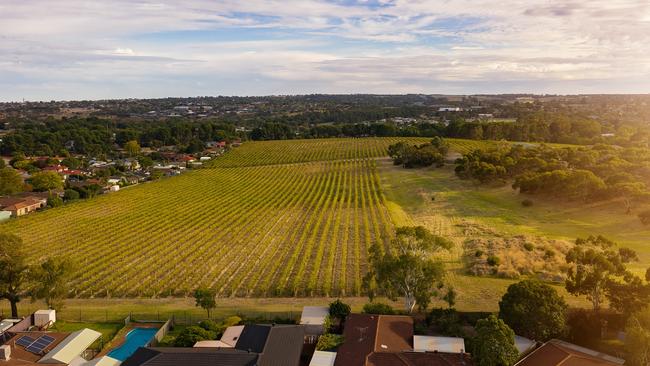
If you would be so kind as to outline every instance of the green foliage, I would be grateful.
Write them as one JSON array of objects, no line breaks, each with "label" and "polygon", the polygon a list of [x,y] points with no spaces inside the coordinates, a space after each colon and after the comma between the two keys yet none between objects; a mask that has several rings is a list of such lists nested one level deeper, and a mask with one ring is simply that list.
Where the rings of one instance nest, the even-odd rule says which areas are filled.
[{"label": "green foliage", "polygon": [[488,265],[493,266],[498,266],[500,263],[501,262],[499,257],[495,255],[490,255],[487,257],[487,261]]},{"label": "green foliage", "polygon": [[209,319],[205,320],[203,320],[198,323],[198,326],[208,331],[210,331],[218,335],[222,333],[224,329],[222,326],[213,320]]},{"label": "green foliage", "polygon": [[587,170],[554,170],[549,172],[533,173],[526,173],[517,177],[513,185],[513,189],[519,189],[520,193],[538,194],[540,193],[557,197],[565,197],[569,199],[581,199],[585,200],[593,197],[602,192],[606,186],[604,182],[592,172]]},{"label": "green foliage", "polygon": [[4,298],[10,302],[12,311],[12,317],[18,317],[17,304],[20,300],[24,289],[23,287],[27,279],[28,271],[26,256],[23,250],[23,242],[20,238],[12,234],[4,233],[0,233],[0,299]]},{"label": "green foliage", "polygon": [[519,352],[515,346],[513,330],[500,319],[491,314],[488,318],[479,320],[475,328],[477,333],[476,337],[472,341],[473,348],[472,353],[473,359],[477,366],[510,366],[515,364],[519,357]]},{"label": "green foliage", "polygon": [[[566,289],[570,293],[576,295],[584,295],[590,300],[595,311],[599,310],[603,301],[603,297],[609,287],[615,290],[620,282],[631,284],[640,280],[635,280],[635,276],[628,272],[624,264],[636,259],[636,253],[630,249],[624,248],[616,250],[616,244],[601,236],[590,236],[585,239],[577,238],[575,246],[566,253],[566,262],[573,265],[567,269]],[[615,303],[620,300],[623,304],[625,300],[620,299],[615,294],[613,298]],[[609,293],[624,295],[625,291],[615,291]]]},{"label": "green foliage", "polygon": [[9,167],[4,167],[0,169],[0,195],[12,195],[18,193],[22,191],[24,185],[23,180],[19,173],[16,170]]},{"label": "green foliage", "polygon": [[341,321],[344,321],[346,317],[351,313],[351,307],[347,304],[343,302],[339,299],[338,299],[329,304],[329,313],[330,317],[337,319]]},{"label": "green foliage", "polygon": [[392,158],[395,165],[401,165],[406,168],[427,167],[435,164],[438,167],[443,166],[445,157],[449,149],[449,144],[441,138],[437,137],[428,144],[423,144],[419,146],[410,145],[404,142],[397,143],[388,147],[388,155]]},{"label": "green foliage", "polygon": [[516,334],[539,341],[544,341],[562,335],[565,329],[567,305],[562,297],[558,295],[555,289],[537,280],[525,280],[520,282],[510,285],[499,303],[499,317],[514,330]]},{"label": "green foliage", "polygon": [[529,199],[526,199],[521,202],[522,206],[526,207],[530,207],[534,205],[534,203],[533,201]]},{"label": "green foliage", "polygon": [[319,337],[316,347],[316,350],[323,351],[336,351],[337,348],[344,343],[344,338],[342,335],[327,333],[329,334],[324,334]]},{"label": "green foliage", "polygon": [[206,340],[211,340],[217,337],[216,333],[205,329],[199,326],[191,326],[184,329],[176,338],[174,342],[174,346],[179,347],[193,347],[196,342]]},{"label": "green foliage", "polygon": [[371,303],[366,303],[363,307],[362,313],[368,314],[387,315],[394,315],[395,313],[394,309],[389,305],[383,303],[375,302],[369,302]]},{"label": "green foliage", "polygon": [[449,308],[453,308],[455,306],[456,302],[457,294],[453,287],[449,287],[446,292],[442,299],[447,303]]},{"label": "green foliage", "polygon": [[216,308],[216,297],[217,293],[214,289],[204,288],[197,288],[193,294],[195,301],[195,305],[204,309],[207,313],[208,319],[210,318],[210,314],[212,309]]},{"label": "green foliage", "polygon": [[45,191],[63,188],[63,181],[61,177],[58,173],[51,171],[44,171],[33,174],[31,178],[31,185],[35,191]]},{"label": "green foliage", "polygon": [[76,200],[80,198],[80,196],[79,192],[73,189],[66,189],[64,193],[64,200],[67,201],[72,201]]},{"label": "green foliage", "polygon": [[647,366],[650,362],[650,308],[645,308],[644,310],[634,315],[628,320],[626,328],[626,334],[625,349],[627,353],[626,361],[626,365],[635,366]]},{"label": "green foliage", "polygon": [[457,311],[452,308],[442,309],[444,308],[434,308],[427,316],[427,322],[434,327],[437,333],[443,334],[448,336],[461,337],[465,336],[462,326],[463,324]]},{"label": "green foliage", "polygon": [[571,312],[568,317],[567,321],[568,329],[568,340],[575,344],[590,348],[597,348],[599,344],[602,328],[603,319],[599,316],[601,315],[590,310],[579,309]]},{"label": "green foliage", "polygon": [[31,293],[32,299],[43,299],[49,308],[59,311],[63,308],[65,299],[66,299],[70,290],[70,285],[76,265],[72,260],[64,257],[50,257],[45,261],[31,271],[31,277],[34,283]]},{"label": "green foliage", "polygon": [[525,250],[529,251],[533,251],[535,248],[535,246],[531,243],[527,243],[529,242],[525,243],[524,242],[524,246],[523,244]]},{"label": "green foliage", "polygon": [[59,207],[63,205],[64,203],[62,198],[55,194],[50,194],[48,197],[47,202],[47,206],[50,207],[54,208],[55,207]]},{"label": "green foliage", "polygon": [[125,143],[124,148],[129,156],[133,157],[139,155],[140,153],[141,148],[139,143],[137,142],[139,141],[132,140]]}]

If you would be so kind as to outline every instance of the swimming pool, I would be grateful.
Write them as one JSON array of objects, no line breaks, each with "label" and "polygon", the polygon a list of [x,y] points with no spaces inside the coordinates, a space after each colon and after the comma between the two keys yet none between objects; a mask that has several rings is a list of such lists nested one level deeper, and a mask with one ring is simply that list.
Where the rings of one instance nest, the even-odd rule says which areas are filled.
[{"label": "swimming pool", "polygon": [[112,350],[108,354],[109,357],[116,359],[120,361],[124,361],[134,353],[140,347],[146,346],[152,339],[159,329],[155,328],[134,328],[126,335],[124,344],[117,348]]}]

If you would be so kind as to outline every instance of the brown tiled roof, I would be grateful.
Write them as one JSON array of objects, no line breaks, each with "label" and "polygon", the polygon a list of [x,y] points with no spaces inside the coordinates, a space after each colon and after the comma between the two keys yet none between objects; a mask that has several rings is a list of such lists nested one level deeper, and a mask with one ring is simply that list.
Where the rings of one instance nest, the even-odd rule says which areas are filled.
[{"label": "brown tiled roof", "polygon": [[366,366],[470,366],[474,365],[470,358],[467,354],[461,354],[421,352],[404,352],[400,353],[374,353],[368,356]]},{"label": "brown tiled roof", "polygon": [[0,363],[4,366],[32,365],[36,365],[38,360],[42,358],[42,355],[38,355],[25,350],[22,346],[15,344],[17,340],[26,335],[34,339],[38,338],[42,335],[47,335],[55,339],[53,343],[46,348],[46,352],[54,348],[67,337],[70,333],[46,332],[18,332],[15,336],[4,343],[11,346],[11,359],[8,361]]},{"label": "brown tiled roof", "polygon": [[515,365],[520,366],[609,366],[622,365],[625,360],[619,359],[614,357],[558,340],[551,340],[535,350],[522,360]]},{"label": "brown tiled roof", "polygon": [[338,350],[334,366],[357,366],[370,365],[367,361],[368,356],[377,353],[397,353],[412,350],[413,326],[412,317],[404,316],[371,315],[363,314],[351,314],[346,318],[344,333],[345,342]]}]

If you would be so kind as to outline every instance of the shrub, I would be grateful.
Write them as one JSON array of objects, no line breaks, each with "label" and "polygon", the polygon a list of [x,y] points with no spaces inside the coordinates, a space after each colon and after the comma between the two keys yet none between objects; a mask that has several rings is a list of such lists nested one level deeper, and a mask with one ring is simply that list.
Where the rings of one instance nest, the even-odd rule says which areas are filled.
[{"label": "shrub", "polygon": [[440,333],[451,336],[456,336],[461,337],[465,335],[462,329],[462,322],[457,311],[454,309],[449,309],[435,308],[429,313],[428,318],[429,323]]},{"label": "shrub", "polygon": [[650,210],[646,210],[638,214],[639,219],[641,220],[642,224],[646,225],[650,225]]},{"label": "shrub", "polygon": [[528,251],[533,251],[535,248],[535,246],[531,243],[524,243],[523,247]]},{"label": "shrub", "polygon": [[432,195],[431,197],[431,201],[435,201],[436,200],[435,196]]},{"label": "shrub", "polygon": [[487,259],[487,263],[491,266],[498,266],[500,263],[500,258],[494,255],[489,255]]},{"label": "shrub", "polygon": [[79,192],[73,189],[66,189],[64,195],[64,200],[67,201],[71,201],[76,200],[80,198],[80,196]]},{"label": "shrub", "polygon": [[362,313],[368,314],[387,315],[394,315],[395,313],[393,309],[390,305],[385,304],[376,302],[371,302],[364,305],[363,308]]},{"label": "shrub", "polygon": [[526,199],[521,202],[522,206],[526,207],[530,207],[533,206],[533,201],[529,199]]},{"label": "shrub", "polygon": [[220,334],[223,330],[224,327],[212,320],[203,320],[198,323],[198,326],[206,330],[211,331],[217,334]]},{"label": "shrub", "polygon": [[334,334],[324,334],[319,337],[316,347],[317,350],[322,351],[333,351],[337,349],[344,342],[344,338],[342,335]]},{"label": "shrub", "polygon": [[479,249],[477,250],[476,250],[474,255],[476,256],[474,257],[480,257],[484,254],[483,250]]},{"label": "shrub", "polygon": [[47,200],[47,206],[52,207],[58,207],[63,205],[63,200],[57,195],[52,194],[51,196],[50,194]]},{"label": "shrub", "polygon": [[550,259],[554,257],[556,252],[551,249],[547,248],[545,251],[544,259]]},{"label": "shrub", "polygon": [[174,344],[177,347],[193,347],[196,342],[204,340],[208,340],[215,339],[217,335],[214,332],[206,330],[199,326],[191,326],[184,329],[175,339]]},{"label": "shrub", "polygon": [[238,325],[242,323],[242,318],[238,316],[230,316],[223,321],[223,325],[224,327],[228,327]]},{"label": "shrub", "polygon": [[350,314],[351,310],[350,306],[348,304],[344,303],[339,299],[337,299],[337,300],[329,304],[329,315],[334,318],[336,318],[340,320],[343,320]]}]

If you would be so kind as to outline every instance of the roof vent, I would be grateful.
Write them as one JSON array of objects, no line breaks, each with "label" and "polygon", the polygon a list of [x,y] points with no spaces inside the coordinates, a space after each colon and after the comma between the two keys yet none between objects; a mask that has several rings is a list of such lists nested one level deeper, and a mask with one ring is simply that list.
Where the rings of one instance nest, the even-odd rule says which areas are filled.
[{"label": "roof vent", "polygon": [[382,349],[388,349],[388,346],[383,344],[380,346]]}]

